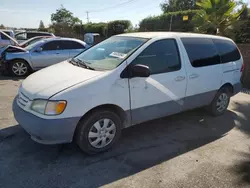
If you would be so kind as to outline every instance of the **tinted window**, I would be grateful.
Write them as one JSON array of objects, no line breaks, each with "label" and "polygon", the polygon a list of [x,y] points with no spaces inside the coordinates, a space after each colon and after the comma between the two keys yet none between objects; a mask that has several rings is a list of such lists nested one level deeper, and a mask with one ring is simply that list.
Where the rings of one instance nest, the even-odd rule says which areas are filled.
[{"label": "tinted window", "polygon": [[43,51],[49,51],[56,50],[60,50],[60,42],[62,41],[53,41],[49,42],[45,44],[44,44],[42,48],[43,48]]},{"label": "tinted window", "polygon": [[[5,34],[0,33],[1,37],[1,39],[5,40],[9,40],[9,38],[4,35]],[[5,33],[8,35],[9,35],[6,31]]]},{"label": "tinted window", "polygon": [[151,72],[151,74],[157,74],[167,72],[175,71],[180,69],[181,68],[181,64],[178,51],[177,45],[175,40],[173,39],[168,39],[164,40],[156,41],[145,49],[132,63],[133,65],[138,64],[140,64],[148,66]]},{"label": "tinted window", "polygon": [[28,39],[39,36],[52,36],[48,33],[43,33],[35,32],[31,33],[33,32],[28,32],[27,35],[27,39]]},{"label": "tinted window", "polygon": [[239,51],[236,46],[233,42],[227,40],[213,39],[214,42],[216,46],[220,56],[221,56],[221,61],[222,63],[226,63],[239,60],[241,57]]},{"label": "tinted window", "polygon": [[26,40],[27,38],[27,34],[25,33],[22,33],[15,35],[15,38],[18,40]]},{"label": "tinted window", "polygon": [[193,67],[200,67],[213,65],[220,64],[220,56],[219,56],[216,48],[212,40],[211,39],[195,38],[183,38],[181,39],[184,45],[188,55],[191,63]]},{"label": "tinted window", "polygon": [[85,47],[81,44],[77,42],[73,41],[62,41],[62,49],[84,49]]}]

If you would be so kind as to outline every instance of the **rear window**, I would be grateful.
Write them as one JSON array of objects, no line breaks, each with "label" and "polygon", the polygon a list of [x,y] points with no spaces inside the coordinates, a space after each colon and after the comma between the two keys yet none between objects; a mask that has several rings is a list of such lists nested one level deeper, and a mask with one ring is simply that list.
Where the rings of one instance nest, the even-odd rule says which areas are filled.
[{"label": "rear window", "polygon": [[46,33],[32,32],[34,33],[30,32],[27,32],[27,39],[28,39],[39,36],[51,36],[51,34],[50,33]]},{"label": "rear window", "polygon": [[226,40],[217,39],[213,39],[214,44],[215,44],[220,56],[221,56],[221,61],[222,63],[226,63],[239,60],[241,57],[240,53],[236,46],[232,41]]},{"label": "rear window", "polygon": [[188,56],[193,67],[200,67],[209,66],[213,65],[220,64],[220,57],[214,44],[212,40],[211,39],[203,38],[183,38],[181,39],[187,52]]}]

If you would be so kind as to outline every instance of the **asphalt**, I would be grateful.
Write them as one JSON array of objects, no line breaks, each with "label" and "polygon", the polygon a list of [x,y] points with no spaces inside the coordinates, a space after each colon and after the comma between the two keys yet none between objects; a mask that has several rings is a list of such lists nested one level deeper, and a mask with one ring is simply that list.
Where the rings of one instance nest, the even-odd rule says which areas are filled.
[{"label": "asphalt", "polygon": [[34,188],[42,188],[46,187],[53,188],[62,188],[66,187],[79,188],[103,187],[112,188],[118,187],[135,188],[180,188],[232,188],[237,187],[250,188],[250,95],[241,93],[232,98],[229,109],[222,117],[212,117],[202,109],[198,109],[149,122],[129,128],[123,131],[121,141],[112,149],[105,153],[93,156],[87,156],[73,143],[69,144],[48,146],[38,144],[32,141],[14,119],[11,109],[12,102],[22,80],[0,77],[0,188]]}]

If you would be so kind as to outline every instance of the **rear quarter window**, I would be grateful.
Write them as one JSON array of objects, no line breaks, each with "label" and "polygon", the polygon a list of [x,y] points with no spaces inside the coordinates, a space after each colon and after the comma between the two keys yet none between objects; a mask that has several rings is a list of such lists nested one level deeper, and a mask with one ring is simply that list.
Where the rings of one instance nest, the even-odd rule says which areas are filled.
[{"label": "rear quarter window", "polygon": [[211,39],[203,38],[183,38],[181,39],[187,52],[189,59],[193,67],[200,67],[209,66],[213,65],[220,64],[220,57],[214,44],[212,40]]},{"label": "rear quarter window", "polygon": [[237,47],[232,41],[219,39],[213,39],[213,41],[218,51],[220,56],[221,56],[221,61],[222,63],[226,63],[239,60],[241,57],[240,53]]}]

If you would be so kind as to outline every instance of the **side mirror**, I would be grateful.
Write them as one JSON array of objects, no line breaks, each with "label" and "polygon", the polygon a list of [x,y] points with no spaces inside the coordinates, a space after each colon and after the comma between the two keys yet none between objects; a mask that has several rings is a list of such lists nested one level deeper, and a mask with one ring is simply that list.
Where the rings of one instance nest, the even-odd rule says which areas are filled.
[{"label": "side mirror", "polygon": [[130,70],[131,70],[131,77],[149,77],[151,73],[148,66],[143,65],[139,64],[132,66]]},{"label": "side mirror", "polygon": [[42,50],[42,47],[39,47],[34,51],[38,53],[42,52],[43,48]]}]

